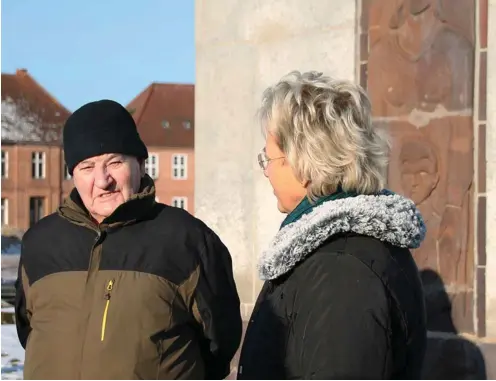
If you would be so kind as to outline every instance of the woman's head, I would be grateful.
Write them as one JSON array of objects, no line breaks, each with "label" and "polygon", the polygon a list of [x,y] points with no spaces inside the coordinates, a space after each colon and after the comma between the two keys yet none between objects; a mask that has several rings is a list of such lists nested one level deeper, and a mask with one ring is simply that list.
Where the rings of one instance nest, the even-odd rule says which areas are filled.
[{"label": "woman's head", "polygon": [[370,194],[378,191],[385,186],[389,143],[384,133],[374,128],[371,121],[371,106],[365,91],[358,85],[346,80],[337,80],[315,72],[302,73],[295,71],[285,76],[276,84],[265,90],[259,114],[266,141],[265,153],[260,156],[261,164],[274,189],[278,202],[279,209],[284,212],[290,212],[306,194],[312,200],[334,193],[339,185],[346,191],[355,191],[362,194]]}]

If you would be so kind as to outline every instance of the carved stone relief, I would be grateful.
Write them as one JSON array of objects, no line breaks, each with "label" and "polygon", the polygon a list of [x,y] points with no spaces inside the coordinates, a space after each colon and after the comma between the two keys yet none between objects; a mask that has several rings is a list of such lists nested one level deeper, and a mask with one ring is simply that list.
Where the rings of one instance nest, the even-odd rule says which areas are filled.
[{"label": "carved stone relief", "polygon": [[[367,89],[370,94],[375,121],[387,126],[393,138],[388,181],[391,189],[409,197],[416,203],[425,219],[428,231],[426,241],[413,254],[420,269],[432,269],[439,273],[452,300],[456,325],[467,333],[473,331],[472,304],[466,299],[472,297],[473,283],[472,215],[473,147],[473,126],[472,117],[474,62],[473,23],[467,15],[474,14],[474,1],[418,0],[375,0],[369,4],[369,52]],[[453,3],[461,4],[457,10]]]},{"label": "carved stone relief", "polygon": [[473,64],[474,50],[469,38],[462,34],[462,29],[449,24],[439,1],[425,0],[404,0],[397,5],[396,1],[381,0],[373,2],[370,6],[382,8],[377,13],[381,15],[380,20],[383,24],[376,27],[382,32],[381,36],[376,33],[375,41],[371,41],[368,70],[368,88],[371,93],[374,116],[406,116],[415,109],[424,112],[466,110],[472,108],[473,96]]}]

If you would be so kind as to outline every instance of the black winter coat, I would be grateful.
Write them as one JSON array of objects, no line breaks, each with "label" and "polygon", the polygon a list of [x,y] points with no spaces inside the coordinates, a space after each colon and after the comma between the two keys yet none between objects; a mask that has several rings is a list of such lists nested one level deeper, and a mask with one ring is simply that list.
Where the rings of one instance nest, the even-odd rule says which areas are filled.
[{"label": "black winter coat", "polygon": [[261,277],[266,280],[256,304],[246,332],[238,368],[238,379],[416,379],[420,377],[426,344],[426,326],[424,300],[417,268],[408,248],[418,246],[426,232],[421,216],[410,201],[396,195],[383,196],[359,196],[352,199],[329,201],[280,231],[263,257],[260,266]]}]

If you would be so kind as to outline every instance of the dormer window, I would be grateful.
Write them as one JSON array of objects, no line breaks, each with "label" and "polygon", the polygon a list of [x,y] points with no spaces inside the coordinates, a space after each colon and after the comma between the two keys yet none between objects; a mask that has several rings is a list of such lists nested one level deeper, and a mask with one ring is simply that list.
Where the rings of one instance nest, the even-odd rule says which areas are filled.
[{"label": "dormer window", "polygon": [[170,127],[170,125],[169,121],[165,120],[163,120],[161,124],[164,129],[166,129]]},{"label": "dormer window", "polygon": [[191,123],[188,119],[187,121],[183,121],[183,127],[188,130],[191,129]]}]

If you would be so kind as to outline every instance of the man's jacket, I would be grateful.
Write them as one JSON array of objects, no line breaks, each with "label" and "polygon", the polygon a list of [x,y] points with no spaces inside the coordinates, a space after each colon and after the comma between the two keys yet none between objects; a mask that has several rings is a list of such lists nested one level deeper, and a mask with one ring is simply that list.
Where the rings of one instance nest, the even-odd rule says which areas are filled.
[{"label": "man's jacket", "polygon": [[241,337],[240,303],[233,278],[231,257],[223,243],[206,225],[183,210],[156,203],[153,180],[147,176],[143,180],[140,193],[122,205],[99,225],[93,222],[75,189],[56,213],[44,218],[24,235],[23,239],[16,299],[16,321],[20,342],[26,349],[24,375],[26,379],[219,379],[228,376],[231,360],[239,345]]}]

